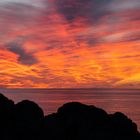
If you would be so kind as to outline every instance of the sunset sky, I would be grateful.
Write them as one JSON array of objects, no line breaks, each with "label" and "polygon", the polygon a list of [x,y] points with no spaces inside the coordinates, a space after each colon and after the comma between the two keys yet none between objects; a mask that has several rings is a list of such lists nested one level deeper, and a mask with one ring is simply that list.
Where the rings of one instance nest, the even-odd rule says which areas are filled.
[{"label": "sunset sky", "polygon": [[32,87],[37,88],[140,88],[140,0],[22,0],[0,0],[0,88],[30,88]]}]

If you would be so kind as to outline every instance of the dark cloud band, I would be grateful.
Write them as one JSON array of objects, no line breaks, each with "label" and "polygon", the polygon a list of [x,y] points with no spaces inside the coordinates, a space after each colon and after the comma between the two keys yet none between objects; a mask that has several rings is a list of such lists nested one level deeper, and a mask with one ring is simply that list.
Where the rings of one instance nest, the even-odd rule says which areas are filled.
[{"label": "dark cloud band", "polygon": [[103,16],[109,13],[109,11],[107,7],[109,3],[113,1],[114,0],[55,0],[55,2],[57,9],[59,12],[60,13],[70,22],[71,22],[77,18],[79,18],[80,17],[85,19],[85,21],[91,22],[95,22],[97,21]]},{"label": "dark cloud band", "polygon": [[35,57],[31,54],[26,52],[22,46],[22,44],[15,42],[11,42],[6,45],[8,50],[18,55],[19,56],[18,61],[22,64],[27,65],[31,65],[37,63],[37,61]]}]

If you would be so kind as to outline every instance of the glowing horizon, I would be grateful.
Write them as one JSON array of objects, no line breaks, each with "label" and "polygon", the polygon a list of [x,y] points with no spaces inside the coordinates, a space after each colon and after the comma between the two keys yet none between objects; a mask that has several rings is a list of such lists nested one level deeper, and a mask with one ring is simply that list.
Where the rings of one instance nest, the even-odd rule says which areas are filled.
[{"label": "glowing horizon", "polygon": [[140,4],[139,0],[127,0],[123,1],[119,0],[61,0],[26,0],[22,2],[19,0],[2,0],[0,3],[0,69],[0,87],[3,88],[132,88],[136,89],[140,87],[140,9]]}]

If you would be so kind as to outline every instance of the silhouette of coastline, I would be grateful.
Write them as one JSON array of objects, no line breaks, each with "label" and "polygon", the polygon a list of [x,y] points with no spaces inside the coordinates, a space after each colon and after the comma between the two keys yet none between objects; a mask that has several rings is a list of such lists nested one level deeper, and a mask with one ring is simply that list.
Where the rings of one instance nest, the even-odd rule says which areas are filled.
[{"label": "silhouette of coastline", "polygon": [[57,112],[49,115],[45,116],[41,108],[35,103],[31,101],[25,100],[20,102],[16,104],[11,100],[5,97],[4,95],[0,94],[0,140],[140,140],[140,134],[137,129],[137,125],[125,115],[121,112],[117,112],[113,114],[109,114],[104,110],[97,107],[76,102],[67,103],[60,107]]}]

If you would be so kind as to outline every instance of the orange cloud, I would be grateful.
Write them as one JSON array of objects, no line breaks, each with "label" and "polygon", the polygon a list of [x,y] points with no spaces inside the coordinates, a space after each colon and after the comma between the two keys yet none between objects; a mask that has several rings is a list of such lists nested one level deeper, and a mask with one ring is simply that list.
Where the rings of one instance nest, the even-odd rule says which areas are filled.
[{"label": "orange cloud", "polygon": [[[84,13],[81,8],[75,7],[74,8],[76,13],[75,16],[71,10],[75,4],[80,5],[73,0],[70,7],[70,11],[66,11],[66,7],[71,3],[70,1],[63,4],[67,4],[63,7],[55,1],[48,1],[49,6],[40,8],[33,5],[18,4],[14,6],[10,5],[10,13],[7,8],[3,6],[2,12],[3,16],[0,20],[2,24],[0,26],[1,31],[0,38],[0,62],[0,87],[5,87],[12,88],[21,87],[56,88],[75,88],[82,87],[117,88],[121,87],[130,88],[138,88],[140,83],[139,76],[140,62],[140,44],[139,37],[140,29],[139,11],[139,9],[134,7],[130,8],[128,4],[123,10],[119,11],[121,2],[120,0],[115,10],[112,9],[113,6],[112,1],[103,3],[97,2],[97,5],[104,10],[101,11],[95,8],[96,12],[91,10],[96,6],[92,4],[94,0],[89,0],[89,10]],[[17,7],[23,11],[26,10],[21,16],[16,13],[15,7]],[[88,7],[82,7],[86,10]]]}]

